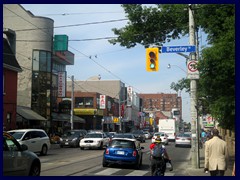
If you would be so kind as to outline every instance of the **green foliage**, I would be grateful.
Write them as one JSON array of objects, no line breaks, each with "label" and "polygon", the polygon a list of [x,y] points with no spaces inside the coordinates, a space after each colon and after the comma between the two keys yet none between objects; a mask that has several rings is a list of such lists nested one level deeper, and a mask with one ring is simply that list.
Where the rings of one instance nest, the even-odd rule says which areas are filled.
[{"label": "green foliage", "polygon": [[[196,29],[202,28],[208,35],[208,43],[212,46],[203,49],[199,59],[198,69],[200,73],[200,78],[197,85],[198,89],[197,93],[197,97],[204,98],[204,111],[211,114],[216,118],[217,118],[221,126],[229,129],[234,130],[235,110],[235,5],[231,4],[202,4],[198,5],[193,5],[194,17]],[[118,38],[108,41],[113,44],[119,43],[122,46],[129,48],[135,47],[138,43],[148,48],[152,44],[161,46],[165,43],[170,41],[173,39],[178,39],[187,34],[189,29],[188,24],[189,24],[188,5],[186,4],[169,4],[149,6],[145,6],[138,4],[124,4],[123,7],[129,19],[128,23],[125,27],[118,29],[112,29]],[[185,89],[189,93],[190,81],[186,79],[182,79],[175,83],[171,83],[171,88],[177,92]]]},{"label": "green foliage", "polygon": [[120,43],[120,45],[129,48],[136,46],[137,43],[141,44],[145,47],[149,47],[150,44],[153,44],[161,46],[163,43],[168,42],[172,39],[179,39],[181,34],[185,34],[187,30],[188,20],[188,16],[187,5],[157,5],[154,7],[149,7],[143,6],[139,4],[125,4],[121,6],[124,8],[124,9],[130,22],[125,27],[118,29],[114,28],[113,30],[116,35],[118,35],[118,39],[109,40],[109,42],[113,44]]}]

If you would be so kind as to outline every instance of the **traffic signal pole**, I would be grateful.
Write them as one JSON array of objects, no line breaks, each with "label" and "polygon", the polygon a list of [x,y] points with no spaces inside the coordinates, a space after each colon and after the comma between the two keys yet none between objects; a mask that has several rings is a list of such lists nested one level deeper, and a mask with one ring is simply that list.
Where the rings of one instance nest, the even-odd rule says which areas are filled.
[{"label": "traffic signal pole", "polygon": [[[196,95],[197,89],[197,84],[196,79],[191,79],[190,84],[190,92],[191,110],[191,129],[192,137],[191,156],[192,168],[199,168],[199,152],[198,154],[199,148],[198,150],[199,136],[197,120],[197,109],[196,111],[197,101]],[[189,5],[189,41],[190,45],[195,45],[195,28],[193,12],[192,7],[193,6]],[[196,53],[194,52],[192,53],[190,53],[190,60],[196,60]]]}]

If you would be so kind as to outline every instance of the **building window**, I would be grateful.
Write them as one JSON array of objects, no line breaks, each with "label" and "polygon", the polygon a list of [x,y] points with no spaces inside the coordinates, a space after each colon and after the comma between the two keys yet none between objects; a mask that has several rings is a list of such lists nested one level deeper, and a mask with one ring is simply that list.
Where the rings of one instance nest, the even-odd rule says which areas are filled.
[{"label": "building window", "polygon": [[35,50],[33,52],[33,71],[52,72],[51,71],[51,52]]},{"label": "building window", "polygon": [[81,108],[93,108],[93,99],[95,98],[91,97],[76,97],[75,100],[76,105],[74,106]]}]

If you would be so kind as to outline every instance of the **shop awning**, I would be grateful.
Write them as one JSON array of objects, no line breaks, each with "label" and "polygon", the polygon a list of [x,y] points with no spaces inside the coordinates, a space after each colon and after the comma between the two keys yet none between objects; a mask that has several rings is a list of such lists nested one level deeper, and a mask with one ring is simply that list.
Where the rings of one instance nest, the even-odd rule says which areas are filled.
[{"label": "shop awning", "polygon": [[33,120],[46,121],[47,119],[37,113],[32,110],[30,109],[32,108],[20,106],[17,106],[17,114],[18,114],[24,118],[25,119],[29,120]]},{"label": "shop awning", "polygon": [[[63,113],[54,113],[53,111],[52,115],[53,121],[69,121],[70,123],[71,115]],[[73,115],[73,122],[86,123],[85,119],[82,118],[77,116]]]}]

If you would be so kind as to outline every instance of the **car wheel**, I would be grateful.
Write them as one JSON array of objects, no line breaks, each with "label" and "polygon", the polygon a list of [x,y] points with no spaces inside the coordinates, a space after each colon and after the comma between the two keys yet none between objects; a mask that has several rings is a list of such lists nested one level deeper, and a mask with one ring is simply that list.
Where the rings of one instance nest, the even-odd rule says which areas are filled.
[{"label": "car wheel", "polygon": [[99,147],[100,150],[103,149],[103,143],[102,141]]},{"label": "car wheel", "polygon": [[102,164],[103,167],[107,167],[108,163],[105,161],[105,157],[104,159],[103,157]]},{"label": "car wheel", "polygon": [[76,142],[73,147],[76,148],[77,148],[79,143]]},{"label": "car wheel", "polygon": [[42,146],[41,155],[47,155],[48,150],[47,145],[43,144],[45,145]]},{"label": "car wheel", "polygon": [[36,162],[33,162],[33,163],[30,170],[29,175],[30,176],[40,176],[40,163]]}]

